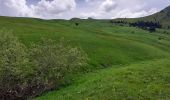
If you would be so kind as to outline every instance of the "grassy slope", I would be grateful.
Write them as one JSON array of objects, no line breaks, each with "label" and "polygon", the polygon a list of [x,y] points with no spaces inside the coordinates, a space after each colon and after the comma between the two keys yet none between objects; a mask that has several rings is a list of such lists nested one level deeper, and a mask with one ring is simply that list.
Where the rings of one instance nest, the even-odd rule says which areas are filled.
[{"label": "grassy slope", "polygon": [[147,61],[122,67],[123,68],[114,68],[114,67],[99,71],[95,73],[91,73],[87,75],[85,75],[78,80],[72,85],[58,91],[51,92],[41,97],[35,99],[38,100],[123,100],[154,100],[169,100],[170,96],[170,60],[166,59],[160,59],[162,60]]},{"label": "grassy slope", "polygon": [[[80,99],[88,98],[88,93],[93,95],[93,90],[95,95],[89,97],[96,98],[96,100],[98,96],[102,99],[107,97],[110,98],[118,98],[121,94],[120,98],[124,98],[124,96],[130,95],[129,92],[137,98],[136,94],[140,91],[134,89],[143,88],[143,90],[146,85],[143,83],[139,84],[141,79],[146,80],[146,78],[153,74],[153,76],[158,75],[165,75],[160,77],[157,83],[161,82],[161,78],[168,77],[169,73],[168,71],[166,75],[164,72],[169,70],[166,64],[169,65],[168,60],[170,49],[170,35],[159,33],[162,31],[155,33],[150,33],[146,31],[140,29],[129,27],[113,26],[106,21],[101,21],[79,20],[80,25],[77,28],[72,21],[57,20],[47,21],[36,19],[18,18],[14,18],[0,17],[0,27],[12,31],[21,41],[29,46],[31,42],[37,42],[42,37],[52,38],[58,40],[63,37],[67,40],[73,45],[82,47],[88,55],[90,59],[89,64],[85,70],[94,70],[114,66],[108,69],[102,70],[96,73],[88,74],[79,79],[75,77],[75,84],[74,84],[67,88],[62,90],[62,89],[57,92],[53,92],[52,95],[48,94],[41,98],[52,99],[56,98],[55,95],[59,98],[68,99],[69,95],[63,98],[63,93],[70,94],[71,98]],[[123,78],[124,74],[128,71],[128,68],[132,69],[132,72],[136,73],[128,77],[134,77],[134,83],[125,83],[129,80],[124,80],[127,78]],[[148,84],[154,84],[155,88],[162,89],[169,89],[169,87],[165,87],[159,88],[155,82],[151,79]],[[109,85],[117,87],[120,89],[120,94],[111,90]],[[114,76],[117,79],[123,80],[121,81],[111,81],[107,81],[110,80],[104,77]],[[75,92],[83,89],[87,90],[87,93],[81,94],[75,94]],[[100,87],[94,84],[104,84],[102,88],[104,92],[101,90],[94,90]],[[163,86],[166,86],[166,81],[169,85],[169,80],[164,80],[163,81]],[[147,96],[153,96],[153,98],[156,98],[157,94],[152,93]],[[153,62],[154,59],[168,59]],[[159,74],[152,71],[159,71],[159,68],[163,68],[161,69]],[[151,91],[148,87],[148,90],[144,90],[147,92],[152,92],[152,88]],[[142,62],[149,61],[143,65],[139,63]],[[170,91],[165,91],[166,98],[169,92]],[[155,68],[152,64],[159,65]],[[159,40],[158,38],[162,37],[165,39]],[[138,72],[144,73],[141,76]],[[148,94],[143,94],[145,98]],[[124,68],[122,67],[125,65],[129,65]],[[133,85],[133,88],[127,87]],[[126,93],[121,95],[122,91]],[[93,82],[94,79],[97,82]],[[125,88],[127,90],[121,90]],[[161,96],[165,96],[162,93]],[[109,97],[113,95],[116,96]],[[74,90],[74,88],[78,90]],[[106,94],[111,93],[112,94]]]},{"label": "grassy slope", "polygon": [[115,19],[116,20],[123,20],[127,22],[131,22],[142,21],[149,21],[156,22],[160,22],[164,28],[166,28],[170,27],[170,6],[168,7],[167,7],[159,12],[149,16],[138,18],[129,18],[123,19],[125,18],[121,19],[123,18]]}]

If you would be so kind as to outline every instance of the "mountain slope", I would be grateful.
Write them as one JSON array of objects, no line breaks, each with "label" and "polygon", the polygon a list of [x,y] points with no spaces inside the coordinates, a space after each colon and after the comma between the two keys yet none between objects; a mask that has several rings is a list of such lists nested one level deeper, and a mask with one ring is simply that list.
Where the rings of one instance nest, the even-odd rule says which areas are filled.
[{"label": "mountain slope", "polygon": [[170,6],[161,11],[157,13],[150,16],[148,16],[141,19],[143,20],[149,20],[159,22],[163,24],[163,26],[168,27],[169,24],[170,26]]},{"label": "mountain slope", "polygon": [[138,18],[127,18],[123,19],[121,18],[115,19],[117,21],[124,20],[122,21],[129,22],[144,21],[148,21],[159,22],[164,26],[162,27],[166,28],[170,27],[170,6],[167,7],[159,12],[149,16]]}]

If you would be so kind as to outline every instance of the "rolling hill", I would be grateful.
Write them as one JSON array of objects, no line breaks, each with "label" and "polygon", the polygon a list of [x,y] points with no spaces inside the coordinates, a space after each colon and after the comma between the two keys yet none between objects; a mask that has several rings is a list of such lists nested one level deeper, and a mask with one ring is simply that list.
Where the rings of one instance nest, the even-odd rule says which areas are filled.
[{"label": "rolling hill", "polygon": [[[49,92],[43,94],[39,97],[35,98],[35,100],[123,100],[138,100],[136,99],[145,100],[159,100],[161,99],[166,100],[170,100],[170,35],[163,32],[165,31],[170,34],[170,29],[159,29],[153,33],[138,28],[125,26],[118,26],[112,25],[109,20],[83,20],[79,19],[73,20],[47,20],[27,18],[0,17],[0,30],[11,31],[14,35],[18,37],[20,41],[27,45],[28,48],[32,43],[36,43],[42,38],[50,38],[58,41],[61,37],[68,41],[71,45],[75,46],[80,47],[87,53],[89,59],[88,66],[86,66],[82,72],[78,72],[73,75],[69,75],[68,78],[72,80],[69,81],[62,87],[60,89]],[[130,21],[141,20],[153,20],[157,15],[156,19],[165,25],[169,25],[169,16],[168,18],[167,13],[169,14],[170,9],[169,7],[159,13],[147,17],[134,19],[125,19]],[[74,23],[80,23],[77,25]]]},{"label": "rolling hill", "polygon": [[124,19],[120,18],[115,20],[122,20],[128,22],[144,21],[146,21],[159,22],[164,26],[162,27],[166,28],[170,27],[170,6],[167,7],[159,12],[149,16],[138,18],[128,18]]}]

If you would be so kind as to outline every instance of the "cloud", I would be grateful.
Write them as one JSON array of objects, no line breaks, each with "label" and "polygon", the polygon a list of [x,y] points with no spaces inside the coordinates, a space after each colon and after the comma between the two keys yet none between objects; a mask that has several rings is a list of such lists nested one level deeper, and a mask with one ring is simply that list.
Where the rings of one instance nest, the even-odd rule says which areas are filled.
[{"label": "cloud", "polygon": [[106,0],[103,2],[102,3],[100,7],[100,11],[101,10],[105,12],[109,12],[115,9],[117,6],[116,2],[113,0]]},{"label": "cloud", "polygon": [[82,13],[80,14],[80,18],[86,19],[90,17],[91,18],[97,18],[101,15],[100,14],[93,12],[89,13]]},{"label": "cloud", "polygon": [[92,2],[97,1],[99,0],[84,0],[87,2]]},{"label": "cloud", "polygon": [[46,18],[50,16],[50,15],[52,16],[60,14],[67,11],[75,9],[76,5],[75,1],[73,0],[52,0],[54,1],[41,0],[37,5],[33,5],[31,6],[31,10],[33,11],[36,16],[44,17]]},{"label": "cloud", "polygon": [[136,17],[140,17],[149,15],[159,11],[170,4],[170,0],[129,0],[131,1],[123,0],[0,0],[0,15],[7,16],[27,17],[34,17],[48,19],[66,18],[67,19],[74,17],[78,17],[85,18],[91,17],[101,19],[115,18],[124,17],[132,17],[130,18]]},{"label": "cloud", "polygon": [[85,2],[92,3],[101,2],[102,1],[106,1],[104,0],[85,0]]},{"label": "cloud", "polygon": [[0,14],[6,16],[16,16],[27,17],[31,17],[48,18],[54,18],[59,15],[63,13],[64,12],[72,10],[76,8],[76,4],[75,0],[40,0],[37,4],[28,6],[26,0],[1,0],[0,5]]},{"label": "cloud", "polygon": [[159,10],[155,8],[153,8],[148,11],[143,10],[141,11],[132,11],[128,9],[125,9],[117,13],[112,17],[113,19],[116,18],[134,18],[138,17],[147,16],[154,13],[158,12]]},{"label": "cloud", "polygon": [[101,18],[103,14],[104,15],[107,13],[109,13],[114,10],[117,6],[116,2],[113,0],[102,0],[104,1],[97,0],[99,1],[95,0],[86,0],[86,2],[89,2],[94,5],[93,6],[97,5],[95,4],[99,5],[97,4],[101,5],[97,7],[95,11],[91,12],[84,12],[80,14],[81,18],[86,18],[90,17],[95,18]]},{"label": "cloud", "polygon": [[[131,1],[123,0],[86,0],[89,4],[93,4],[93,6],[96,6],[96,9],[91,10],[86,12],[83,12],[83,15],[87,15],[85,16],[87,17],[89,13],[89,16],[94,15],[98,15],[93,17],[95,18],[105,19],[110,18],[131,18],[147,16],[157,12],[161,10],[162,9],[161,6],[158,5],[159,4],[161,5],[161,0],[146,0],[148,1],[140,0],[129,0]],[[169,0],[165,0],[164,2],[170,2]],[[154,6],[155,5],[157,6]]]},{"label": "cloud", "polygon": [[32,14],[31,11],[27,5],[26,6],[26,1],[24,0],[1,0],[0,3],[0,13],[1,15],[10,16],[28,16]]}]

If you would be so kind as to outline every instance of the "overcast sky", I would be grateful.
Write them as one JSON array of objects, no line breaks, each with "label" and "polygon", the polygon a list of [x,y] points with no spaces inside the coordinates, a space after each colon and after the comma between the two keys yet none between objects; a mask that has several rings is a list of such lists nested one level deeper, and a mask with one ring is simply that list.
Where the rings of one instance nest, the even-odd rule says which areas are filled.
[{"label": "overcast sky", "polygon": [[47,19],[69,19],[74,17],[85,18],[91,17],[94,18],[102,19],[121,18],[130,18],[146,16],[154,13],[157,12],[170,5],[170,0],[0,0],[0,15],[3,16],[27,17],[33,17]]}]

